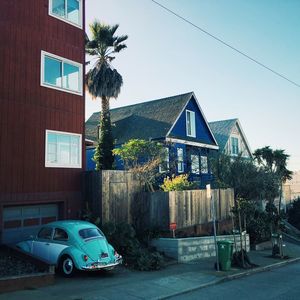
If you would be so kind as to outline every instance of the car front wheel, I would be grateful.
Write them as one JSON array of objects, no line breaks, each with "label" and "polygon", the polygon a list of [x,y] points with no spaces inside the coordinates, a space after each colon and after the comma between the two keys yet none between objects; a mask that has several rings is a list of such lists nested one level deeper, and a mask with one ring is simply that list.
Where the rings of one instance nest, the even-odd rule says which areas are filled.
[{"label": "car front wheel", "polygon": [[74,274],[76,270],[74,263],[71,257],[69,256],[63,256],[60,261],[59,267],[59,271],[61,272],[64,277],[72,277]]}]

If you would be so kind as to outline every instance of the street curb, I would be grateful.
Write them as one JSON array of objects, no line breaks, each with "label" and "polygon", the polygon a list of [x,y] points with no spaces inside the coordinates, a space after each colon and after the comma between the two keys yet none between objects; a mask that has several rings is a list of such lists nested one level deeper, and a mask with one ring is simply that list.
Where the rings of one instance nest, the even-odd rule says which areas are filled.
[{"label": "street curb", "polygon": [[213,281],[207,283],[201,284],[192,288],[172,293],[168,295],[159,297],[152,299],[164,300],[162,299],[167,299],[180,295],[185,294],[204,288],[221,283],[236,279],[243,277],[249,276],[256,273],[259,273],[282,267],[286,265],[294,263],[300,261],[300,257],[290,259],[276,263],[269,265],[248,270],[238,273],[225,276],[223,278],[212,280]]}]

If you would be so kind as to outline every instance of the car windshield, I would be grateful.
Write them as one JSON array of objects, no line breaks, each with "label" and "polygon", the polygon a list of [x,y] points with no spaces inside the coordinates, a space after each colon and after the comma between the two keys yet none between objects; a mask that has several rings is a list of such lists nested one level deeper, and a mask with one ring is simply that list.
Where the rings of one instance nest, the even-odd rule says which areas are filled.
[{"label": "car windshield", "polygon": [[88,229],[83,229],[79,230],[79,234],[81,238],[86,239],[95,238],[99,238],[103,237],[103,236],[102,232],[98,229],[96,228],[86,228]]}]

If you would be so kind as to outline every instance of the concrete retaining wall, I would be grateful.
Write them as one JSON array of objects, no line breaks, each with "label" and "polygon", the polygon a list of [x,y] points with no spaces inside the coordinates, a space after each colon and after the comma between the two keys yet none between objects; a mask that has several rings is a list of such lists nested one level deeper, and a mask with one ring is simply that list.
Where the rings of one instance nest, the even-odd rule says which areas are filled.
[{"label": "concrete retaining wall", "polygon": [[[174,238],[161,238],[152,240],[151,245],[157,248],[158,251],[163,252],[167,256],[173,258],[182,263],[213,256],[216,256],[215,250],[214,237],[209,235],[208,237],[204,237],[182,238],[178,239]],[[218,236],[216,241],[228,240],[234,242],[234,238],[233,235],[225,235],[223,236]],[[246,237],[246,252],[250,251],[249,235],[247,233]],[[237,246],[237,250],[240,250],[240,236],[236,234],[235,238]],[[235,246],[233,246],[233,250],[235,253]],[[243,242],[243,247],[245,244],[245,242]]]}]

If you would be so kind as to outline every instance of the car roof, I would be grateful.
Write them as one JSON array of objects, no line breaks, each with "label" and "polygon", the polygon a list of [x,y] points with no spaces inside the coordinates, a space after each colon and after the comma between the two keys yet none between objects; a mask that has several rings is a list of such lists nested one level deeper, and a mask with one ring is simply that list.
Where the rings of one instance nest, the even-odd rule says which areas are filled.
[{"label": "car roof", "polygon": [[97,227],[97,226],[89,222],[80,220],[62,220],[58,221],[51,222],[45,225],[45,226],[58,227],[59,227],[67,229],[71,229],[75,230],[89,228],[93,228]]}]

